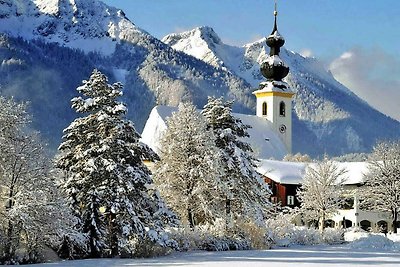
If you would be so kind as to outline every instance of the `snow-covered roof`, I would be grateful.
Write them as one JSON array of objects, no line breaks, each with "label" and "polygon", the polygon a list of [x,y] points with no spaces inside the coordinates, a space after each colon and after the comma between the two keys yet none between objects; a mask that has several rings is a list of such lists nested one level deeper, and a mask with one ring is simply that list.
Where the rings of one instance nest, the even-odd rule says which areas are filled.
[{"label": "snow-covered roof", "polygon": [[163,133],[167,128],[166,122],[166,118],[171,117],[173,112],[178,110],[174,108],[166,106],[155,106],[152,110],[146,123],[141,136],[141,141],[146,144],[153,149],[156,153],[160,153],[160,141]]},{"label": "snow-covered roof", "polygon": [[[302,184],[303,178],[305,174],[307,166],[309,165],[313,166],[315,163],[290,162],[270,160],[261,160],[257,169],[261,174],[271,179],[276,182],[283,184],[293,184],[297,185]],[[337,162],[339,168],[347,170],[346,177],[344,184],[349,185],[362,183],[364,179],[364,174],[368,173],[368,162]]]},{"label": "snow-covered roof", "polygon": [[362,183],[364,180],[364,175],[368,173],[368,162],[344,162],[342,163],[338,163],[340,168],[345,168],[343,169],[347,170],[346,177],[347,175],[347,181],[346,179],[345,184],[355,184]]},{"label": "snow-covered roof", "polygon": [[259,173],[271,179],[276,182],[284,184],[301,184],[303,178],[305,173],[306,167],[306,163],[290,162],[270,160],[261,160],[259,165],[257,169]]},{"label": "snow-covered roof", "polygon": [[[270,122],[263,118],[258,117],[254,115],[247,115],[234,113],[235,116],[241,119],[243,123],[252,126],[248,131],[250,138],[243,139],[251,145],[257,158],[264,159],[273,158],[279,160],[283,158],[288,152],[284,144],[275,131],[274,131]],[[177,111],[177,107],[161,106],[156,106],[152,110],[144,128],[141,141],[149,146],[158,153],[160,150],[160,144],[159,142],[163,133],[167,128],[166,121],[168,117],[171,117],[173,112]]]}]

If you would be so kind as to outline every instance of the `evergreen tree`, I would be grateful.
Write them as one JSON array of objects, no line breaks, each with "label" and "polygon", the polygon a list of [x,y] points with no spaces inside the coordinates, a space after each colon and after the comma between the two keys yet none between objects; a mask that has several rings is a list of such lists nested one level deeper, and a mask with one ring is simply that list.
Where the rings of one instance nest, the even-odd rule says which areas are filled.
[{"label": "evergreen tree", "polygon": [[221,158],[221,163],[224,170],[224,174],[221,180],[220,189],[223,193],[225,201],[226,220],[228,229],[232,219],[235,221],[239,219],[251,219],[261,224],[270,211],[272,206],[269,201],[269,197],[271,193],[268,186],[256,170],[256,160],[253,156],[251,146],[243,140],[249,137],[247,130],[250,126],[243,124],[241,120],[232,114],[232,102],[224,102],[222,98],[217,98],[209,97],[208,102],[204,107],[202,113],[206,119],[208,128],[213,131],[216,139],[216,146],[218,147]]},{"label": "evergreen tree", "polygon": [[346,169],[342,169],[334,162],[329,160],[325,157],[323,161],[319,162],[314,165],[308,165],[303,182],[297,193],[297,197],[301,203],[300,211],[307,219],[312,220],[318,219],[319,224],[319,228],[322,233],[325,227],[325,219],[329,216],[333,215],[338,212],[342,204],[344,204],[345,199],[343,196],[343,183],[345,180]]},{"label": "evergreen tree", "polygon": [[218,185],[222,171],[217,149],[215,146],[213,133],[207,130],[205,120],[191,103],[180,103],[178,112],[173,113],[172,117],[168,119],[167,123],[168,127],[161,140],[161,161],[156,164],[155,179],[162,195],[170,206],[179,214],[181,221],[185,222],[192,228],[196,225],[202,223],[213,223],[215,219],[223,217],[221,210],[221,203],[219,198]]},{"label": "evergreen tree", "polygon": [[392,218],[392,229],[394,233],[397,233],[397,225],[398,213],[400,209],[400,141],[393,141],[391,142],[380,142],[374,147],[373,152],[369,158],[370,160],[368,168],[369,172],[365,177],[365,186],[362,192],[362,197],[361,206],[363,209],[372,210],[387,211],[391,212]]},{"label": "evergreen tree", "polygon": [[153,182],[150,176],[150,172],[143,163],[143,159],[151,159],[155,156],[148,152],[151,150],[138,141],[140,137],[132,123],[124,118],[126,111],[125,105],[117,101],[118,97],[122,95],[122,86],[119,82],[109,86],[107,77],[97,70],[94,70],[88,81],[83,81],[83,85],[77,88],[78,92],[82,94],[87,98],[77,97],[72,99],[72,106],[76,111],[88,115],[73,121],[64,131],[64,141],[59,148],[62,153],[57,162],[58,167],[67,172],[68,178],[64,186],[70,206],[79,220],[78,228],[88,236],[91,257],[103,256],[102,252],[106,249],[111,250],[111,256],[115,256],[125,253],[132,255],[136,239],[148,239],[161,245],[173,245],[165,234],[164,229],[168,225],[177,223],[175,215],[168,209],[153,186]]}]

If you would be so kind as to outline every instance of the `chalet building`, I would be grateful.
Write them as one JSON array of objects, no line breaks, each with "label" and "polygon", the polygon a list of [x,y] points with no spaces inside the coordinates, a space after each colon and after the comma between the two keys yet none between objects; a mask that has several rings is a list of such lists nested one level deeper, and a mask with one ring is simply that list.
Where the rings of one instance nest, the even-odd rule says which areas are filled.
[{"label": "chalet building", "polygon": [[283,206],[287,206],[292,208],[301,206],[296,196],[297,191],[301,185],[301,180],[305,173],[305,169],[306,167],[304,163],[297,163],[280,161],[268,160],[261,160],[261,164],[258,169],[258,170],[263,176],[266,183],[269,184],[271,191],[272,191],[271,202],[275,203],[279,203]]},{"label": "chalet building", "polygon": [[[343,227],[359,227],[368,231],[378,231],[383,228],[390,229],[392,224],[390,212],[367,211],[360,208],[359,201],[359,195],[363,188],[364,180],[364,175],[368,173],[368,162],[338,162],[338,167],[347,170],[346,177],[344,184],[344,193],[343,197],[347,201],[338,212],[330,218],[325,221],[326,227],[334,227],[338,228]],[[315,163],[309,163],[289,162],[269,160],[262,160],[257,170],[263,175],[265,180],[269,185],[272,191],[271,201],[292,208],[301,206],[296,196],[296,192],[301,185],[308,166],[312,167]],[[299,225],[308,224],[300,219],[296,223]]]}]

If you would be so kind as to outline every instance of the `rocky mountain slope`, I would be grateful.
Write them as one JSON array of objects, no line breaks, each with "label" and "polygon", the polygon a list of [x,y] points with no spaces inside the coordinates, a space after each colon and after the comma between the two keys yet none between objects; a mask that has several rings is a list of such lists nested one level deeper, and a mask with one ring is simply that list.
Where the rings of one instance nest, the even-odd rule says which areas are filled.
[{"label": "rocky mountain slope", "polygon": [[[266,55],[264,43],[260,41],[243,47],[235,47],[224,44],[211,28],[199,28],[190,33],[170,35],[162,42],[132,23],[121,10],[108,6],[97,0],[2,0],[0,6],[0,94],[30,102],[35,127],[40,130],[49,141],[53,149],[59,144],[63,129],[77,116],[70,107],[70,99],[77,95],[76,88],[82,80],[88,78],[93,68],[97,68],[108,74],[110,82],[119,81],[125,83],[124,100],[128,106],[128,117],[133,120],[140,132],[153,106],[159,104],[176,106],[181,100],[191,100],[200,108],[209,95],[222,96],[235,100],[234,112],[254,114],[255,98],[251,93],[261,79],[258,68],[259,64]],[[333,79],[316,61],[285,50],[282,55],[292,70],[288,83],[297,91],[294,108],[294,150],[313,155],[320,155],[326,152],[333,155],[351,152],[368,151],[376,139],[400,137],[400,124],[374,110]]]},{"label": "rocky mountain slope", "polygon": [[35,125],[44,133],[54,148],[60,140],[62,129],[76,116],[69,108],[71,96],[76,95],[75,88],[81,84],[81,80],[88,78],[92,69],[96,67],[109,75],[111,81],[120,81],[125,84],[124,99],[129,108],[128,115],[136,124],[140,132],[151,110],[156,103],[175,106],[182,100],[191,100],[198,106],[205,105],[208,95],[225,96],[236,100],[235,111],[250,113],[255,102],[251,94],[251,87],[246,81],[226,71],[217,69],[202,61],[175,50],[136,26],[126,18],[122,11],[108,6],[97,0],[6,0],[0,2],[0,30],[1,34],[0,57],[2,64],[0,71],[0,94],[31,102]]}]

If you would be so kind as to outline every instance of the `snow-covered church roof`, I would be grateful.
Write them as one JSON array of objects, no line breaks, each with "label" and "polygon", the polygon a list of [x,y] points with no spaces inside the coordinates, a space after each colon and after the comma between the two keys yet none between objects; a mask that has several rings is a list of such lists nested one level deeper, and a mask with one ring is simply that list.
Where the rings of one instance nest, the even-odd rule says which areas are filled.
[{"label": "snow-covered church roof", "polygon": [[[291,184],[298,185],[302,184],[303,179],[308,165],[315,166],[316,163],[290,162],[270,160],[261,160],[257,169],[261,174],[267,177],[276,182],[283,184]],[[345,179],[344,184],[351,185],[363,183],[364,179],[364,174],[368,174],[368,162],[337,162],[338,167],[347,171],[345,175],[344,174]]]},{"label": "snow-covered church roof", "polygon": [[[244,124],[250,125],[252,128],[248,129],[248,132],[251,138],[245,138],[244,140],[249,143],[252,147],[256,157],[260,159],[266,159],[273,158],[279,160],[281,160],[288,152],[284,144],[273,129],[271,123],[265,119],[253,115],[249,115],[234,113],[234,116],[240,118]],[[160,140],[164,131],[167,129],[166,120],[173,115],[172,114],[178,110],[176,107],[164,106],[156,106],[152,110],[144,128],[141,141],[149,146],[158,153],[160,150]]]}]

